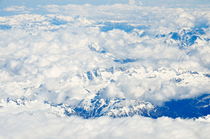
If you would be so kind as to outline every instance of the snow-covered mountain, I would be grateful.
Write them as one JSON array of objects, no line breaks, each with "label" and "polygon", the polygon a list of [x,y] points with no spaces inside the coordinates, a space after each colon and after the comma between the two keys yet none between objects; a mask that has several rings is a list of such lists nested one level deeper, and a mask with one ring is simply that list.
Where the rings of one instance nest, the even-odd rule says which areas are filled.
[{"label": "snow-covered mountain", "polygon": [[131,1],[127,4],[92,5],[88,4],[82,5],[44,5],[35,7],[26,5],[6,7],[2,8],[0,0],[0,15],[6,14],[0,17],[0,118],[0,138],[83,138],[155,138],[207,138],[209,129],[210,99],[210,24],[209,8],[203,5],[198,8],[154,7],[143,6],[140,1]]}]

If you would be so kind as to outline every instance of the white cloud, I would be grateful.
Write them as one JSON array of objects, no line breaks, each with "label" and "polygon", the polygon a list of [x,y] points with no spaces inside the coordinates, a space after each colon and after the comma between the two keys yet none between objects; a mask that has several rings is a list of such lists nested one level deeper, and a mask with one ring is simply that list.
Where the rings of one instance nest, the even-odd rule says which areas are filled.
[{"label": "white cloud", "polygon": [[[156,104],[160,104],[170,99],[175,99],[188,98],[199,95],[210,90],[208,73],[210,75],[210,60],[209,28],[204,28],[205,34],[201,32],[193,45],[189,46],[188,42],[183,42],[187,47],[181,48],[180,42],[175,39],[171,39],[170,33],[176,32],[180,35],[184,36],[185,31],[195,31],[196,27],[205,26],[203,22],[210,23],[210,17],[209,10],[194,9],[160,8],[154,7],[152,8],[118,4],[118,5],[105,6],[79,5],[50,6],[44,7],[51,15],[25,14],[21,14],[8,17],[0,17],[0,98],[19,98],[23,97],[37,102],[26,106],[19,106],[7,104],[0,106],[0,126],[1,124],[0,137],[5,138],[15,137],[16,138],[56,138],[60,137],[65,138],[132,138],[167,138],[171,137],[180,138],[207,138],[209,129],[209,119],[190,120],[163,118],[155,120],[141,117],[137,117],[118,119],[114,119],[103,117],[92,120],[86,120],[75,117],[57,117],[56,115],[62,116],[62,109],[54,109],[49,106],[39,102],[46,101],[71,105],[77,104],[83,99],[92,97],[99,91],[103,90],[103,97],[118,97],[136,100],[148,101]],[[22,7],[5,8],[6,11],[24,11],[28,8]],[[101,26],[110,31],[106,32],[101,31]],[[189,41],[188,35],[181,41]],[[131,31],[129,33],[129,28],[136,28]]]},{"label": "white cloud", "polygon": [[31,8],[28,8],[24,6],[9,6],[11,7],[4,8],[3,11],[10,12],[28,12],[32,10]]},{"label": "white cloud", "polygon": [[114,119],[106,117],[102,117],[97,119],[91,119],[87,120],[76,117],[63,117],[58,113],[62,112],[45,105],[41,104],[37,102],[34,102],[29,105],[25,106],[16,106],[12,104],[6,105],[1,105],[0,114],[0,126],[1,124],[0,136],[2,139],[11,138],[21,139],[24,138],[58,138],[58,137],[63,139],[68,138],[98,139],[104,139],[111,138],[109,139],[123,138],[127,139],[132,138],[143,138],[148,139],[153,138],[160,139],[173,137],[174,138],[190,138],[194,139],[199,138],[208,138],[209,134],[208,132],[210,129],[210,122],[208,116],[204,119],[202,118],[194,120],[182,119],[172,119],[164,117],[157,119],[153,119],[136,116],[127,118],[118,118]]},{"label": "white cloud", "polygon": [[[209,51],[208,42],[204,40],[209,34],[202,35],[203,38],[196,44],[186,49],[179,49],[176,42],[169,38],[163,39],[153,37],[157,34],[168,34],[173,31],[180,32],[180,29],[174,29],[177,27],[185,29],[189,29],[199,23],[193,21],[200,17],[199,11],[195,13],[178,9],[163,8],[158,10],[154,8],[155,13],[151,13],[144,8],[135,7],[129,10],[127,6],[119,5],[109,7],[113,12],[106,21],[116,23],[115,14],[118,13],[124,22],[132,22],[131,26],[146,25],[150,28],[146,29],[135,30],[131,33],[127,33],[121,30],[112,30],[108,32],[101,32],[99,27],[104,25],[97,25],[100,21],[101,17],[107,17],[109,6],[101,6],[101,14],[96,12],[98,7],[92,6],[75,6],[68,5],[59,7],[65,14],[69,10],[70,15],[33,15],[27,14],[10,17],[2,17],[2,24],[8,24],[14,28],[11,30],[1,30],[1,44],[6,47],[1,47],[1,65],[2,86],[0,87],[5,93],[0,95],[6,97],[12,96],[15,97],[25,96],[26,91],[28,96],[33,96],[42,84],[47,87],[45,91],[51,91],[55,93],[54,98],[50,97],[49,100],[56,102],[62,102],[67,97],[72,97],[79,100],[88,96],[87,90],[94,94],[106,87],[106,96],[115,97],[124,97],[134,99],[140,99],[150,101],[154,103],[161,103],[172,98],[183,98],[195,96],[210,90],[209,86],[210,78],[203,75],[209,73]],[[138,60],[127,64],[122,64],[113,60],[123,61],[129,58]],[[139,19],[134,19],[130,17],[135,10],[139,10],[138,15]],[[184,20],[188,20],[189,25],[180,25]],[[143,32],[149,33],[142,37],[137,36]],[[181,13],[188,16],[177,15],[173,10],[177,10],[179,15]],[[71,15],[72,10],[81,16]],[[205,17],[201,16],[207,21],[209,21],[207,12]],[[92,11],[88,9],[96,9],[95,14],[91,15]],[[156,20],[161,20],[162,25],[158,24]],[[107,70],[113,67],[113,73]],[[5,72],[9,74],[5,80]],[[127,15],[120,14],[128,11]],[[167,12],[161,16],[163,10]],[[191,74],[191,72],[196,72],[199,74]],[[48,95],[45,95],[45,99],[48,99]],[[176,21],[171,19],[177,17]],[[106,53],[99,53],[104,50]],[[148,15],[145,20],[144,15]],[[136,22],[141,20],[141,24]],[[99,75],[95,75],[96,70]],[[181,80],[176,83],[176,79]],[[88,76],[91,76],[91,82]],[[65,103],[71,103],[66,100]],[[90,71],[90,75],[86,74]]]},{"label": "white cloud", "polygon": [[192,8],[199,7],[209,7],[210,3],[209,0],[204,0],[200,1],[196,0],[184,0],[186,1],[178,0],[149,0],[151,1],[145,0],[136,0],[139,1],[145,6],[158,6],[173,7],[181,7],[179,8],[184,7]]}]

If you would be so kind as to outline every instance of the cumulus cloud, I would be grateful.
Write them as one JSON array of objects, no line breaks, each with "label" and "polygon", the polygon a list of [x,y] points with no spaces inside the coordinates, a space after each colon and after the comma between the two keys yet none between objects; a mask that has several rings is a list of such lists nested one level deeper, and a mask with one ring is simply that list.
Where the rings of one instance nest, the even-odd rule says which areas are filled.
[{"label": "cumulus cloud", "polygon": [[[89,100],[100,93],[103,98],[117,98],[144,101],[159,105],[171,99],[177,99],[188,98],[200,95],[204,93],[209,93],[210,87],[210,60],[209,24],[210,18],[208,10],[171,8],[152,8],[135,6],[135,1],[133,4],[127,5],[120,4],[107,6],[103,5],[99,6],[87,5],[50,5],[43,8],[51,14],[21,14],[8,17],[0,17],[0,98],[6,100],[9,98],[17,99],[22,98],[33,101],[33,104],[21,106],[3,102],[0,106],[0,118],[5,120],[0,121],[1,128],[0,132],[1,138],[27,138],[25,137],[36,138],[46,137],[55,138],[59,137],[66,138],[146,138],[167,138],[172,136],[178,138],[204,138],[208,137],[209,123],[209,119],[191,120],[176,119],[174,120],[164,117],[156,120],[140,117],[117,119],[102,117],[98,119],[86,120],[75,117],[65,117],[63,109],[52,108],[50,105],[44,103],[69,105],[74,106],[83,100]],[[26,7],[12,7],[4,10],[9,11],[24,11]]]},{"label": "cumulus cloud", "polygon": [[9,6],[11,7],[4,8],[3,11],[10,12],[28,12],[32,10],[31,8],[28,8],[24,6]]},{"label": "cumulus cloud", "polygon": [[55,116],[60,112],[55,110],[53,111],[49,109],[49,107],[39,104],[37,102],[26,107],[22,106],[16,106],[16,107],[12,104],[5,106],[1,106],[0,112],[0,118],[5,120],[0,121],[1,128],[0,132],[0,136],[2,139],[11,138],[21,139],[24,138],[64,138],[73,138],[96,139],[100,138],[104,139],[111,138],[111,139],[122,138],[128,139],[129,138],[147,138],[145,139],[155,138],[159,139],[165,138],[169,138],[173,136],[173,138],[208,138],[208,131],[210,130],[210,126],[209,117],[202,118],[195,120],[172,119],[164,117],[163,118],[155,119],[146,118],[137,116],[128,118],[118,118],[114,119],[106,117],[102,117],[97,119],[92,119],[86,120],[76,117],[65,117]]},{"label": "cumulus cloud", "polygon": [[[134,21],[130,16],[134,9],[128,10],[124,4],[112,11],[121,13],[128,12],[131,14],[119,16],[125,20],[132,19],[127,22],[121,22],[115,19],[114,14],[108,16],[115,21],[107,19],[107,23],[100,22],[97,16],[107,17],[107,12],[108,6],[101,6],[102,15],[98,13],[91,15],[89,9],[95,9],[90,6],[85,5],[83,10],[87,10],[88,16],[83,15],[80,10],[82,6],[76,6],[74,13],[80,14],[81,16],[68,15],[16,15],[11,18],[7,17],[2,17],[1,24],[9,26],[13,29],[0,30],[2,34],[1,39],[1,53],[1,68],[2,83],[1,90],[6,93],[1,94],[2,97],[19,97],[27,95],[28,97],[43,96],[42,98],[57,103],[63,102],[67,103],[71,100],[80,100],[85,98],[89,95],[88,90],[91,94],[95,94],[104,88],[104,96],[109,97],[117,97],[144,100],[159,104],[173,98],[184,98],[191,97],[210,91],[209,85],[210,78],[205,74],[209,74],[209,49],[208,32],[209,28],[202,22],[208,20],[208,15],[200,17],[201,21],[196,21],[200,16],[199,12],[196,14],[190,11],[180,11],[180,9],[176,9],[180,15],[168,8],[156,9],[156,13],[150,13],[144,8],[135,7],[135,10],[143,11],[142,16]],[[69,9],[72,11],[71,5],[61,6],[65,14]],[[180,25],[185,20],[189,19],[188,24]],[[167,11],[164,16],[160,15],[164,9]],[[120,5],[110,6],[112,10]],[[160,17],[162,24],[156,23]],[[176,34],[183,40],[176,39]],[[191,37],[196,39],[189,43]],[[146,14],[149,19],[143,19]],[[177,20],[171,20],[172,17],[177,18]],[[142,22],[137,24],[137,20]],[[52,97],[49,92],[54,95]],[[190,32],[193,35],[189,36]],[[171,23],[168,24],[169,19]]]}]

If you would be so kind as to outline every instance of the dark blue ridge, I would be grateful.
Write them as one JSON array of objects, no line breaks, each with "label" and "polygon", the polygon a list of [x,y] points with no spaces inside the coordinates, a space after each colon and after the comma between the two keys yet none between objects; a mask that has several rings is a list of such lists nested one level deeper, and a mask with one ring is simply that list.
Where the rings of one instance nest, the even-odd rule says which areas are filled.
[{"label": "dark blue ridge", "polygon": [[167,36],[164,34],[159,34],[155,36],[157,37],[155,38],[162,38]]},{"label": "dark blue ridge", "polygon": [[[73,108],[74,111],[77,116],[80,116],[86,119],[99,117],[104,116],[109,116],[114,118],[127,117],[133,116],[135,115],[139,115],[156,119],[157,118],[164,116],[172,118],[196,118],[205,116],[209,114],[210,114],[210,95],[206,94],[193,98],[177,100],[171,100],[166,102],[161,106],[154,106],[154,108],[150,109],[145,108],[137,109],[138,105],[146,104],[146,102],[142,102],[137,100],[135,103],[126,103],[126,107],[123,102],[129,102],[129,100],[118,98],[113,99],[107,98],[106,99],[101,97],[98,93],[94,98],[89,101],[88,105],[87,106],[85,100],[81,101],[81,103]],[[125,108],[129,110],[125,112],[122,112],[123,108]],[[117,113],[109,114],[111,113],[109,112],[113,110],[117,111],[115,112]]]},{"label": "dark blue ridge", "polygon": [[204,74],[205,77],[206,75],[206,77],[210,78],[210,74]]},{"label": "dark blue ridge", "polygon": [[[123,98],[104,98],[103,95],[103,90],[98,93],[91,99],[84,99],[80,101],[77,105],[68,105],[61,103],[58,104],[49,102],[50,101],[44,101],[45,104],[49,104],[53,107],[57,107],[64,110],[63,114],[67,116],[79,116],[85,119],[95,118],[104,116],[108,116],[114,118],[131,117],[137,115],[148,117],[155,119],[160,117],[181,118],[186,119],[193,118],[197,118],[206,116],[210,114],[210,94],[205,94],[192,98],[183,99],[177,100],[173,99],[165,102],[164,104],[160,106],[156,105],[152,105],[151,103],[138,100],[134,100]],[[27,105],[28,99],[24,98],[16,99],[9,98],[5,100],[9,103],[10,102],[14,102],[18,105]]]},{"label": "dark blue ridge", "polygon": [[128,59],[115,59],[114,62],[122,64],[131,63],[136,62],[138,60],[136,59],[126,58]]},{"label": "dark blue ridge", "polygon": [[179,42],[179,46],[182,48],[186,46],[193,46],[191,45],[195,44],[196,41],[199,37],[200,36],[205,34],[205,31],[201,28],[195,28],[191,30],[184,30],[179,33],[177,32],[171,32],[169,35],[171,36],[171,40],[172,39]]},{"label": "dark blue ridge", "polygon": [[107,22],[103,23],[98,23],[102,25],[102,27],[100,27],[100,29],[102,32],[106,32],[116,29],[121,30],[128,33],[132,32],[134,29],[143,30],[147,29],[150,27],[143,25],[134,26],[127,24],[129,23],[116,23],[110,22]]},{"label": "dark blue ridge", "polygon": [[190,74],[200,74],[198,72],[194,71],[189,71]]},{"label": "dark blue ridge", "polygon": [[176,78],[175,81],[176,82],[178,83],[182,81],[182,79],[180,78]]},{"label": "dark blue ridge", "polygon": [[115,70],[114,67],[111,67],[106,69],[107,72],[111,72],[113,74]]},{"label": "dark blue ridge", "polygon": [[0,24],[0,30],[8,30],[12,28],[10,25],[6,25],[2,24],[4,25]]},{"label": "dark blue ridge", "polygon": [[168,34],[159,34],[154,37],[159,38],[163,38],[167,37],[178,42],[178,45],[180,49],[181,49],[194,45],[198,39],[202,39],[206,41],[208,41],[208,38],[204,38],[201,36],[206,34],[205,30],[209,27],[207,26],[196,26],[189,29],[184,29],[177,32],[171,32]]},{"label": "dark blue ridge", "polygon": [[203,94],[203,95],[193,98],[178,100],[173,100],[165,102],[163,106],[157,106],[154,110],[150,111],[150,113],[149,117],[154,118],[156,118],[164,116],[174,118],[196,118],[206,116],[209,114],[210,114],[210,94]]},{"label": "dark blue ridge", "polygon": [[58,25],[56,26],[67,24],[67,21],[55,18],[54,18],[50,20],[50,23],[54,25]]},{"label": "dark blue ridge", "polygon": [[98,51],[96,48],[94,48],[91,44],[89,45],[88,46],[91,51],[96,52],[101,54],[108,53],[104,48],[100,48]]},{"label": "dark blue ridge", "polygon": [[102,99],[98,93],[93,99],[87,101],[91,104],[87,105],[85,101],[87,100],[82,100],[78,106],[75,106],[75,108],[73,108],[77,116],[80,116],[86,119],[99,117],[104,116],[104,113],[101,111],[106,107],[107,107],[110,102],[110,99]]},{"label": "dark blue ridge", "polygon": [[175,40],[180,40],[181,38],[181,36],[176,32],[172,32],[174,33],[169,33],[171,34],[171,38]]},{"label": "dark blue ridge", "polygon": [[210,38],[205,38],[206,41],[210,41]]},{"label": "dark blue ridge", "polygon": [[93,80],[94,78],[91,72],[89,70],[87,73],[87,76],[89,80]]},{"label": "dark blue ridge", "polygon": [[129,25],[126,23],[115,23],[108,22],[104,23],[104,24],[101,28],[102,33],[103,32],[107,32],[110,31],[114,29],[122,30],[128,33],[129,32],[130,32],[135,28],[133,26]]}]

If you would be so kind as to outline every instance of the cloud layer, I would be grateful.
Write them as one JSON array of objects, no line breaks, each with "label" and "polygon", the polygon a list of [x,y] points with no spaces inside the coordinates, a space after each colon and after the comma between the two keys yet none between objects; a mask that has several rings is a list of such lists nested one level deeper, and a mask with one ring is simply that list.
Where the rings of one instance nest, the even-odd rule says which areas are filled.
[{"label": "cloud layer", "polygon": [[[88,108],[91,99],[100,94],[103,100],[128,100],[123,103],[122,109],[127,110],[133,101],[140,101],[148,104],[160,106],[172,99],[177,100],[195,97],[204,94],[209,94],[210,88],[210,30],[209,26],[210,18],[209,9],[193,9],[145,7],[134,5],[126,5],[119,4],[107,6],[79,5],[51,5],[40,7],[39,11],[44,13],[38,14],[36,9],[24,14],[24,7],[20,8],[21,13],[17,15],[0,17],[0,100],[0,109],[1,127],[0,138],[71,138],[141,138],[167,138],[171,137],[178,138],[207,138],[209,129],[209,116],[195,120],[173,119],[163,117],[155,120],[138,116],[119,119],[112,119],[107,117],[85,120],[78,117],[67,117],[62,106],[77,106],[85,102],[84,108]],[[59,109],[49,104],[59,104]],[[15,7],[7,9],[12,12]],[[20,100],[30,100],[23,103]]]},{"label": "cloud layer", "polygon": [[184,138],[190,138],[194,139],[201,138],[208,138],[210,126],[209,116],[207,117],[194,120],[172,119],[164,117],[155,120],[153,119],[136,116],[128,118],[120,118],[114,119],[106,117],[102,117],[97,119],[92,119],[86,120],[76,117],[67,117],[60,115],[60,112],[55,109],[52,109],[50,106],[44,105],[38,102],[32,102],[25,106],[21,105],[17,106],[12,103],[5,103],[1,102],[0,107],[0,118],[4,120],[0,120],[1,129],[0,132],[0,138],[4,139],[8,138],[15,139],[29,138],[33,139],[38,138],[61,138],[63,139],[68,138],[80,139],[78,138],[91,139],[95,139],[100,138],[104,139],[111,138],[115,139],[118,138],[123,138],[127,139],[132,138],[153,138],[160,139],[167,138],[171,137],[179,139]]},{"label": "cloud layer", "polygon": [[[165,101],[175,98],[180,99],[193,97],[203,93],[208,93],[210,89],[208,85],[210,81],[209,74],[209,57],[210,53],[209,42],[209,14],[204,11],[185,11],[181,9],[175,9],[165,8],[157,10],[155,7],[152,13],[144,8],[134,7],[131,11],[129,6],[125,5],[105,6],[82,6],[69,5],[65,6],[48,6],[49,10],[55,11],[61,15],[34,15],[30,14],[18,15],[10,17],[1,17],[1,52],[0,56],[1,74],[2,83],[0,87],[2,91],[1,96],[3,98],[12,97],[16,98],[26,96],[32,99],[40,99],[49,101],[55,103],[75,103],[104,89],[104,97],[115,97],[144,100],[156,104],[160,104]],[[161,14],[164,9],[166,11],[164,15]],[[116,14],[119,14],[119,19],[116,19]],[[89,10],[96,8],[95,12]],[[108,10],[113,11],[112,15]],[[176,17],[176,21],[171,19]],[[161,24],[157,22],[161,20]]]}]

